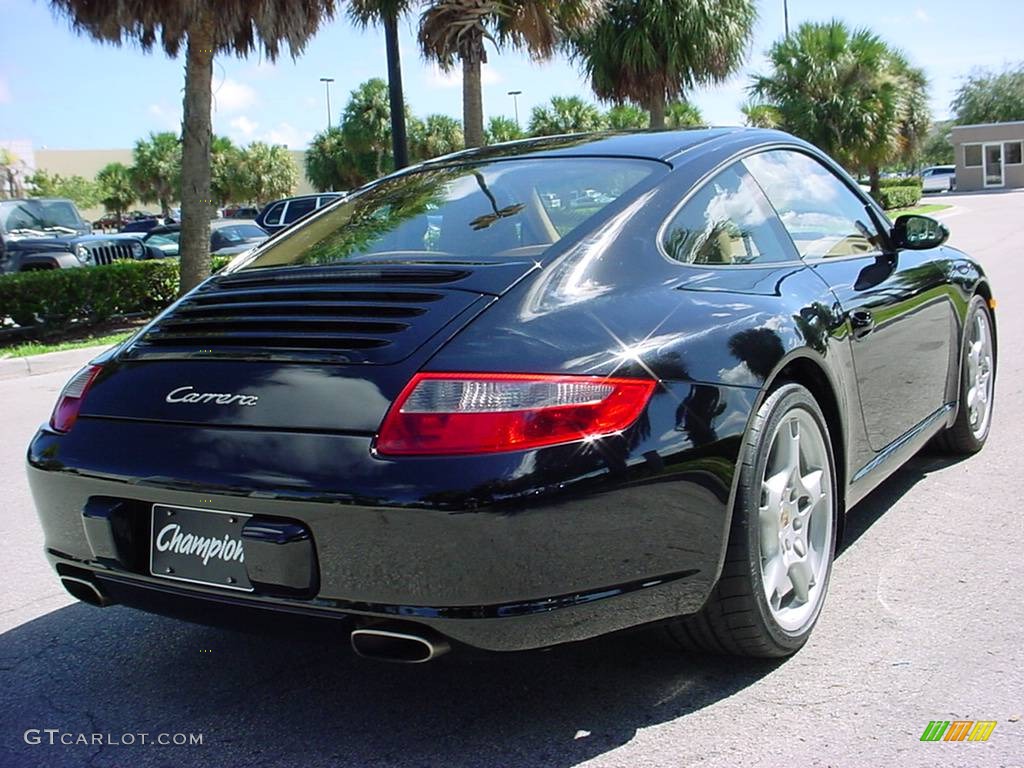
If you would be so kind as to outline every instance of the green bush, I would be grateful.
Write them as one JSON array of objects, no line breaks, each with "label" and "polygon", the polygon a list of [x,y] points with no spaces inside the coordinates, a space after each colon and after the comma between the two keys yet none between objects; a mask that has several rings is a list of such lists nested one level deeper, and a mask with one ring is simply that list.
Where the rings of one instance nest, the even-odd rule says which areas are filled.
[{"label": "green bush", "polygon": [[883,187],[879,190],[878,201],[881,206],[886,210],[901,208],[911,207],[917,204],[921,198],[922,194],[920,186],[895,185]]},{"label": "green bush", "polygon": [[922,185],[922,181],[920,177],[913,176],[904,178],[883,178],[878,181],[881,188],[892,187],[916,187],[920,188]]},{"label": "green bush", "polygon": [[[26,326],[41,322],[50,331],[57,331],[76,323],[98,323],[117,316],[140,314],[156,314],[177,297],[179,282],[179,263],[176,259],[119,262],[105,266],[33,271],[0,276],[0,321],[9,316],[20,325]],[[214,271],[220,269],[230,260],[221,257],[212,259]]]}]

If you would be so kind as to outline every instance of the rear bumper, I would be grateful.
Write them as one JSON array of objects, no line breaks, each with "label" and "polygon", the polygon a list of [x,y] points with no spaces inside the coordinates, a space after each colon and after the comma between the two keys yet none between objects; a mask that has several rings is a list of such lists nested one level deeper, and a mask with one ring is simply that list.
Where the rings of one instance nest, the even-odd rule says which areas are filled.
[{"label": "rear bumper", "polygon": [[[348,464],[346,480],[354,487],[376,472],[376,485],[389,488],[387,502],[361,494],[335,494],[315,469],[329,462],[336,477],[347,456],[369,456],[369,437],[288,433],[288,451],[266,455],[281,434],[119,421],[112,441],[109,421],[82,418],[69,436],[40,431],[29,450],[29,481],[43,527],[47,555],[57,570],[90,579],[117,601],[165,614],[184,602],[191,619],[214,622],[227,606],[245,613],[356,621],[399,620],[425,625],[457,641],[490,650],[519,650],[572,641],[699,610],[717,580],[725,546],[738,436],[722,437],[703,447],[686,446],[681,433],[677,452],[644,451],[627,446],[567,447],[573,455],[552,456],[551,450],[488,458],[482,463],[442,460],[416,461],[415,495],[390,482],[387,468]],[[268,519],[296,521],[307,528],[314,544],[317,579],[309,595],[259,589],[247,594],[153,577],[148,570],[149,516],[153,503],[245,513]],[[121,502],[122,513],[113,555],[88,534],[84,511],[98,500]],[[168,477],[176,452],[192,446],[195,462]],[[743,392],[734,400],[725,395],[723,416],[748,402]],[[539,483],[539,477],[556,471],[565,478],[561,483]],[[444,492],[456,481],[467,493]],[[504,483],[484,482],[488,472]]]},{"label": "rear bumper", "polygon": [[124,574],[86,564],[70,565],[67,559],[47,553],[58,571],[92,583],[112,603],[195,623],[238,630],[277,633],[325,631],[347,632],[362,626],[387,626],[415,632],[416,627],[427,627],[445,637],[468,646],[491,651],[521,651],[577,641],[673,617],[688,611],[687,606],[698,605],[692,583],[670,582],[657,586],[625,585],[620,589],[514,606],[508,615],[502,615],[507,606],[446,607],[368,605],[321,599],[313,601],[275,600],[260,596],[244,596],[194,587],[184,588],[172,582]]},{"label": "rear bumper", "polygon": [[[223,607],[257,620],[267,611],[289,616],[333,620],[397,619],[423,624],[459,642],[492,650],[518,650],[578,640],[700,609],[717,577],[725,516],[713,493],[696,483],[666,483],[649,491],[662,497],[662,509],[638,510],[636,489],[509,514],[498,512],[452,513],[438,510],[359,507],[328,508],[313,501],[300,505],[207,495],[210,508],[286,515],[310,526],[319,563],[319,587],[314,597],[285,597],[258,593],[242,595],[218,588],[182,584],[149,575],[145,556],[136,550],[136,563],[120,563],[93,551],[80,515],[90,497],[120,494],[119,498],[140,500],[136,514],[147,516],[151,500],[169,504],[195,505],[197,494],[150,488],[128,488],[118,483],[28,470],[46,536],[48,558],[60,573],[89,578],[116,602],[205,623],[221,623]],[[686,512],[690,506],[707,511],[698,526]]]}]

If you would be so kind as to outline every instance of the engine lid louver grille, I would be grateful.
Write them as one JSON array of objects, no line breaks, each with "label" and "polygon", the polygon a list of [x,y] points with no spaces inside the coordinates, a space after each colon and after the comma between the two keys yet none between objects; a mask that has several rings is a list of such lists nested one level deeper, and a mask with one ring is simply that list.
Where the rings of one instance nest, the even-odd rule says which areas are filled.
[{"label": "engine lid louver grille", "polygon": [[121,355],[128,359],[229,358],[389,364],[403,359],[483,296],[480,292],[456,287],[471,271],[458,269],[388,266],[379,268],[348,267],[263,269],[216,277],[164,315]]}]

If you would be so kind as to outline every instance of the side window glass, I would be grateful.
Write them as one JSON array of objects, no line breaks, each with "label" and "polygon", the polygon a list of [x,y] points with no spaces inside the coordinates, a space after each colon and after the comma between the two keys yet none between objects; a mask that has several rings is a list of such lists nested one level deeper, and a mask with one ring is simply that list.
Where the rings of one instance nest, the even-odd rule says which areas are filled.
[{"label": "side window glass", "polygon": [[303,198],[290,201],[283,223],[290,224],[312,212],[316,207],[316,198]]},{"label": "side window glass", "polygon": [[869,216],[863,201],[846,186],[837,176],[815,159],[803,153],[785,150],[775,150],[751,156],[742,161],[760,185],[774,207],[802,257],[819,258],[850,256],[875,252],[883,247],[880,234]]},{"label": "side window glass", "polygon": [[781,225],[757,184],[740,166],[734,165],[707,182],[677,213],[665,229],[662,243],[667,255],[680,262],[698,264],[738,265],[796,260],[796,255]]},{"label": "side window glass", "polygon": [[286,203],[278,203],[271,208],[264,219],[265,225],[274,226],[280,224],[282,214]]}]

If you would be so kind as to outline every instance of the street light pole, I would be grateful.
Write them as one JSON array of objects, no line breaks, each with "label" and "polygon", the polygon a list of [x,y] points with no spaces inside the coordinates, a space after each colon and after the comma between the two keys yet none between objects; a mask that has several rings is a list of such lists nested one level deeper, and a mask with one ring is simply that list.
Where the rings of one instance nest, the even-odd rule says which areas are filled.
[{"label": "street light pole", "polygon": [[518,108],[518,96],[522,94],[521,90],[508,91],[508,95],[512,96],[514,102],[514,106],[515,120],[518,128],[520,128]]},{"label": "street light pole", "polygon": [[326,93],[327,115],[327,124],[328,132],[331,128],[331,115],[330,92],[330,85],[335,79],[321,76],[320,81],[325,84]]},{"label": "street light pole", "polygon": [[784,10],[784,19],[785,37],[788,38],[789,36],[789,23],[788,4],[788,0],[783,0]]}]

